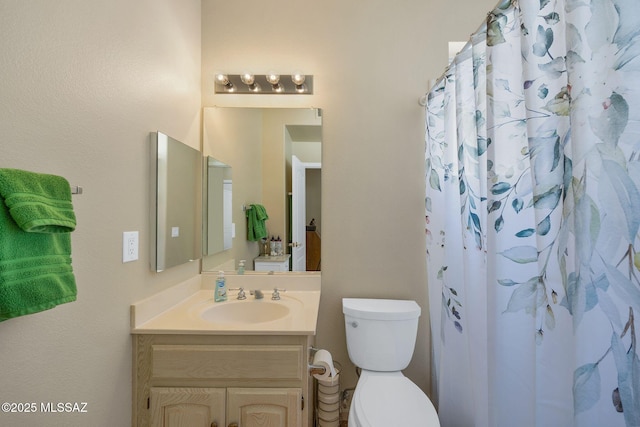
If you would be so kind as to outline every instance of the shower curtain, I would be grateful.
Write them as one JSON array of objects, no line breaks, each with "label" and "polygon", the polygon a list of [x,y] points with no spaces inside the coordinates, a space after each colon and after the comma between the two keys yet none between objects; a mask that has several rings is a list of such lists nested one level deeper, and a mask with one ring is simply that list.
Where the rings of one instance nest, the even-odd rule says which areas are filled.
[{"label": "shower curtain", "polygon": [[433,395],[443,427],[592,427],[640,426],[640,248],[640,3],[636,0],[513,0],[501,2],[428,94],[426,113],[426,213],[427,257],[434,372]]}]

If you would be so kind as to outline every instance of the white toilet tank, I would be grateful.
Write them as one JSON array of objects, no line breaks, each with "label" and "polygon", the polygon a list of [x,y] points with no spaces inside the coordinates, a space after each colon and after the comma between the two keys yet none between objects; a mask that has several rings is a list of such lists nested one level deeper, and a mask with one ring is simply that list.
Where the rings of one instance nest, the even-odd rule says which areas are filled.
[{"label": "white toilet tank", "polygon": [[343,312],[345,316],[346,339],[349,357],[356,366],[366,370],[387,372],[400,371],[407,367],[412,357],[414,351],[419,317],[421,313],[421,308],[415,301],[407,300],[343,298]]}]

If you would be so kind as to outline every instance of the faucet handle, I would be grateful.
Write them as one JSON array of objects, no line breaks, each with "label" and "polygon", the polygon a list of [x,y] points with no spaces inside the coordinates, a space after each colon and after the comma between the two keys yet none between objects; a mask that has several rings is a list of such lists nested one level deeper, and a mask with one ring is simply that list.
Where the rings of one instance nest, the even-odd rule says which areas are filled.
[{"label": "faucet handle", "polygon": [[237,290],[238,291],[237,298],[238,300],[242,300],[246,299],[246,295],[243,287],[238,287],[240,288],[232,288],[228,290],[233,291]]},{"label": "faucet handle", "polygon": [[279,300],[281,299],[280,294],[280,292],[286,292],[286,289],[279,288],[275,287],[272,294],[272,300]]}]

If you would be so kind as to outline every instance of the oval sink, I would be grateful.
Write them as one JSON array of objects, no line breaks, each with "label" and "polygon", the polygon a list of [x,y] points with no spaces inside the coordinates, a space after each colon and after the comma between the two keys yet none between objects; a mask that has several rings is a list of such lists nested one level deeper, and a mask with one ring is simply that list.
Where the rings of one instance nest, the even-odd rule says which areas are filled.
[{"label": "oval sink", "polygon": [[211,306],[202,312],[201,319],[214,323],[221,323],[225,324],[234,323],[259,323],[268,322],[280,319],[288,315],[290,311],[289,307],[280,303],[268,301],[232,301]]}]

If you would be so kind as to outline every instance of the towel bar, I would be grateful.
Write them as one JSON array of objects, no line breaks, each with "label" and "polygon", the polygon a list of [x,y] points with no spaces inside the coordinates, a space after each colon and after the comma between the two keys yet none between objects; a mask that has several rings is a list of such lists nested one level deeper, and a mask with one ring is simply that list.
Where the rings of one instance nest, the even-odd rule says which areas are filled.
[{"label": "towel bar", "polygon": [[83,188],[79,186],[71,186],[71,194],[78,194],[78,195],[83,193]]}]

